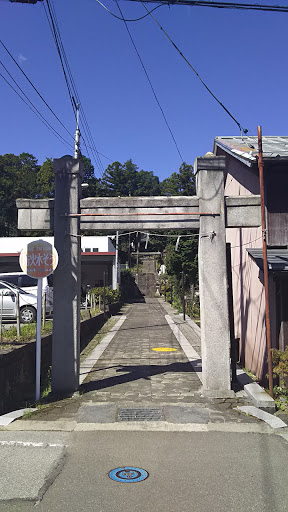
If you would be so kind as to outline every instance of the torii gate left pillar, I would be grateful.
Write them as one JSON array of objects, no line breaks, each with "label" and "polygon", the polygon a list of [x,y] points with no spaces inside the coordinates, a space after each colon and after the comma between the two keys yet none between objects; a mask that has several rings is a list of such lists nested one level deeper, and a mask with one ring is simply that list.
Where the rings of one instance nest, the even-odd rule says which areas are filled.
[{"label": "torii gate left pillar", "polygon": [[79,382],[80,336],[81,259],[80,224],[79,217],[68,217],[67,214],[80,213],[81,181],[82,181],[83,165],[79,160],[68,155],[54,160],[55,186],[54,217],[54,241],[59,257],[59,263],[54,275],[53,298],[53,315],[52,356],[52,393],[64,395],[78,390]]}]

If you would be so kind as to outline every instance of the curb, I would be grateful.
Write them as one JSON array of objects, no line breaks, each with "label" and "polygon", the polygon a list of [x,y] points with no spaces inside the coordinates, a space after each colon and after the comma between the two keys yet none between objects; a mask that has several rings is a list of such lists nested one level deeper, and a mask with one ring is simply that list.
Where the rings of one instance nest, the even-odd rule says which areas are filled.
[{"label": "curb", "polygon": [[266,410],[269,412],[275,411],[276,408],[274,399],[257,383],[252,380],[243,370],[237,367],[237,380],[239,385],[243,387],[245,392],[252,401],[257,408]]}]

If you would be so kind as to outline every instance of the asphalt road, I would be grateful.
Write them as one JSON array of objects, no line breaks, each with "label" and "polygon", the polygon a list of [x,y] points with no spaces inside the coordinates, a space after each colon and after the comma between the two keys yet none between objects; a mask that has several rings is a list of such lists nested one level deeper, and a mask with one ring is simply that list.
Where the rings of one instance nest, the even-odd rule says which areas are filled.
[{"label": "asphalt road", "polygon": [[[287,512],[288,506],[287,442],[279,436],[266,434],[221,432],[160,432],[146,431],[136,432],[98,431],[96,432],[74,432],[70,434],[68,453],[64,467],[44,496],[43,500],[35,507],[33,503],[19,502],[0,504],[0,512],[77,512],[81,511],[90,512],[194,512]],[[124,466],[136,466],[148,471],[149,477],[141,483],[120,483],[112,481],[107,475],[111,469]]]}]

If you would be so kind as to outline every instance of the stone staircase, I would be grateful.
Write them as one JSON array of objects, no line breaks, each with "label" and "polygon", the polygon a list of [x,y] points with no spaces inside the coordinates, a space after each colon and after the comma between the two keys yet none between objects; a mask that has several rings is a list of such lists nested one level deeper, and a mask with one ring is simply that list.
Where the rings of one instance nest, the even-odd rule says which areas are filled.
[{"label": "stone staircase", "polygon": [[138,287],[141,293],[146,297],[155,297],[156,289],[156,284],[158,276],[155,269],[155,265],[154,256],[146,256],[142,258],[141,265],[139,266],[138,281]]}]

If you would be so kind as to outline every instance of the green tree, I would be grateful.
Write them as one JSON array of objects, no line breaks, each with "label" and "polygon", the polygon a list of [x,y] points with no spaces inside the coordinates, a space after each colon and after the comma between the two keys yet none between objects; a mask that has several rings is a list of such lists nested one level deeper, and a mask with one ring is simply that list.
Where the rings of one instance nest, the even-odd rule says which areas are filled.
[{"label": "green tree", "polygon": [[1,236],[12,236],[17,234],[17,217],[16,198],[34,198],[37,193],[37,174],[39,170],[39,166],[35,157],[28,153],[22,153],[18,156],[11,154],[0,155],[0,232]]},{"label": "green tree", "polygon": [[17,197],[28,198],[34,198],[37,193],[37,176],[40,166],[39,166],[36,158],[32,155],[28,153],[21,153],[19,156],[20,164],[20,168],[18,169],[16,186],[18,190],[17,191]]},{"label": "green tree", "polygon": [[123,164],[117,161],[107,167],[104,173],[101,181],[103,188],[103,194],[106,196],[111,196],[115,197],[119,196],[123,197],[132,196],[144,196],[159,195],[161,191],[158,177],[154,175],[152,171],[146,171],[142,170],[138,171],[138,167],[130,159]]},{"label": "green tree", "polygon": [[83,164],[83,183],[87,183],[88,187],[82,189],[82,198],[89,197],[98,197],[102,195],[102,188],[100,179],[95,177],[94,167],[92,164],[90,159],[83,155],[81,155],[81,160]]},{"label": "green tree", "polygon": [[135,191],[135,196],[156,196],[161,195],[161,191],[159,178],[154,175],[152,171],[148,171],[140,170],[137,174],[136,179],[137,187]]},{"label": "green tree", "polygon": [[189,238],[191,237],[183,237],[179,242],[177,253],[175,250],[176,243],[174,238],[172,243],[170,240],[166,248],[166,266],[168,275],[176,275],[179,280],[182,271],[186,274],[190,283],[195,283],[197,279],[198,273],[198,237]]},{"label": "green tree", "polygon": [[165,179],[161,183],[162,194],[191,196],[195,195],[196,191],[195,182],[195,176],[193,170],[193,166],[183,162],[179,169],[180,171],[172,173],[170,177]]},{"label": "green tree", "polygon": [[0,156],[0,236],[12,236],[16,231],[17,226],[16,207],[15,203],[16,197],[14,188],[15,178],[17,174],[17,171],[20,166],[19,156],[8,154]]},{"label": "green tree", "polygon": [[137,166],[133,164],[131,159],[123,164],[117,161],[109,165],[105,171],[102,178],[103,194],[106,196],[112,196],[116,197],[119,196],[123,197],[128,196],[133,196],[136,189]]},{"label": "green tree", "polygon": [[55,186],[54,179],[53,162],[51,158],[47,158],[40,168],[37,177],[37,193],[38,197],[45,198],[50,198],[54,197]]}]

